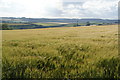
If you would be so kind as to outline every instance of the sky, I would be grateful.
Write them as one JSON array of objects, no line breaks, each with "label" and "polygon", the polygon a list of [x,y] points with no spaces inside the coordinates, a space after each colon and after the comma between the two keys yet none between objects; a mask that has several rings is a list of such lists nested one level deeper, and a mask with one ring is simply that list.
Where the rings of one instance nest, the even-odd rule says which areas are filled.
[{"label": "sky", "polygon": [[0,0],[0,17],[20,17],[37,18],[94,18],[111,19],[117,19],[118,17],[118,4],[119,0]]}]

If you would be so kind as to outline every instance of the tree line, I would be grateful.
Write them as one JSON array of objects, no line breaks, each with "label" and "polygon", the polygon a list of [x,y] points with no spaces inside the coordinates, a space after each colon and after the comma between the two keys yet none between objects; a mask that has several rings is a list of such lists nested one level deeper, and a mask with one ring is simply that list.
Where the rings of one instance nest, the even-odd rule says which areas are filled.
[{"label": "tree line", "polygon": [[8,24],[2,24],[1,30],[11,30],[13,29],[9,27]]}]

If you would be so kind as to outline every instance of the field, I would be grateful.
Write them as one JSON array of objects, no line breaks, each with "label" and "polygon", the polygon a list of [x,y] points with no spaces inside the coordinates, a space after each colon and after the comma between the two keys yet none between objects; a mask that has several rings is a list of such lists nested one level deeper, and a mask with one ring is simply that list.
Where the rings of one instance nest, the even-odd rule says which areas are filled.
[{"label": "field", "polygon": [[2,62],[3,62],[2,74],[3,78],[120,78],[119,73],[120,64],[120,60],[118,57],[118,26],[116,25],[109,25],[105,26],[95,26],[75,27],[64,27],[54,28],[36,29],[16,30],[3,30],[3,41],[2,48],[3,52],[2,56],[3,56]]},{"label": "field", "polygon": [[[0,23],[1,25],[4,24],[2,25],[6,25],[9,27],[7,28],[11,30],[22,29],[30,29],[43,28],[57,27],[61,27],[70,26],[68,27],[73,26],[73,24],[71,25],[72,24],[68,25],[70,23],[66,23],[54,22],[47,22],[45,23]],[[6,28],[5,30],[7,30]]]},{"label": "field", "polygon": [[[27,25],[29,24],[19,23],[6,23],[4,24],[11,25]],[[3,23],[0,23],[1,26]]]},{"label": "field", "polygon": [[45,26],[57,26],[61,24],[66,24],[64,23],[59,23],[55,22],[52,22],[48,23],[33,23],[33,24]]}]

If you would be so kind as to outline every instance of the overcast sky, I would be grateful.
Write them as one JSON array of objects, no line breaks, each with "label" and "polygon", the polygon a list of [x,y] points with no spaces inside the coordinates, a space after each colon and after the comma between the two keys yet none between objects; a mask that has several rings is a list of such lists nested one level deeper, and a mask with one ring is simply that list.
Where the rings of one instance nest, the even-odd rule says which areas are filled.
[{"label": "overcast sky", "polygon": [[39,18],[98,18],[117,19],[118,11],[118,1],[120,0],[0,0],[0,17],[22,17]]}]

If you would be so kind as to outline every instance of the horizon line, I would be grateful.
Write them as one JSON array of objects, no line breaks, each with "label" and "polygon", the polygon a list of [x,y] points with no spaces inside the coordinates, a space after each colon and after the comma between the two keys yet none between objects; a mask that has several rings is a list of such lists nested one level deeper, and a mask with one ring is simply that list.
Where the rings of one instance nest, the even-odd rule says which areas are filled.
[{"label": "horizon line", "polygon": [[21,17],[17,17],[11,16],[7,16],[1,17],[0,15],[0,18],[8,17],[11,18],[9,17],[14,18],[36,18],[40,19],[38,18],[49,19],[102,19],[107,20],[105,19],[113,20],[117,20],[119,19],[111,18],[99,18],[87,17],[83,18],[71,17],[72,18],[68,17],[23,17],[25,16]]}]

